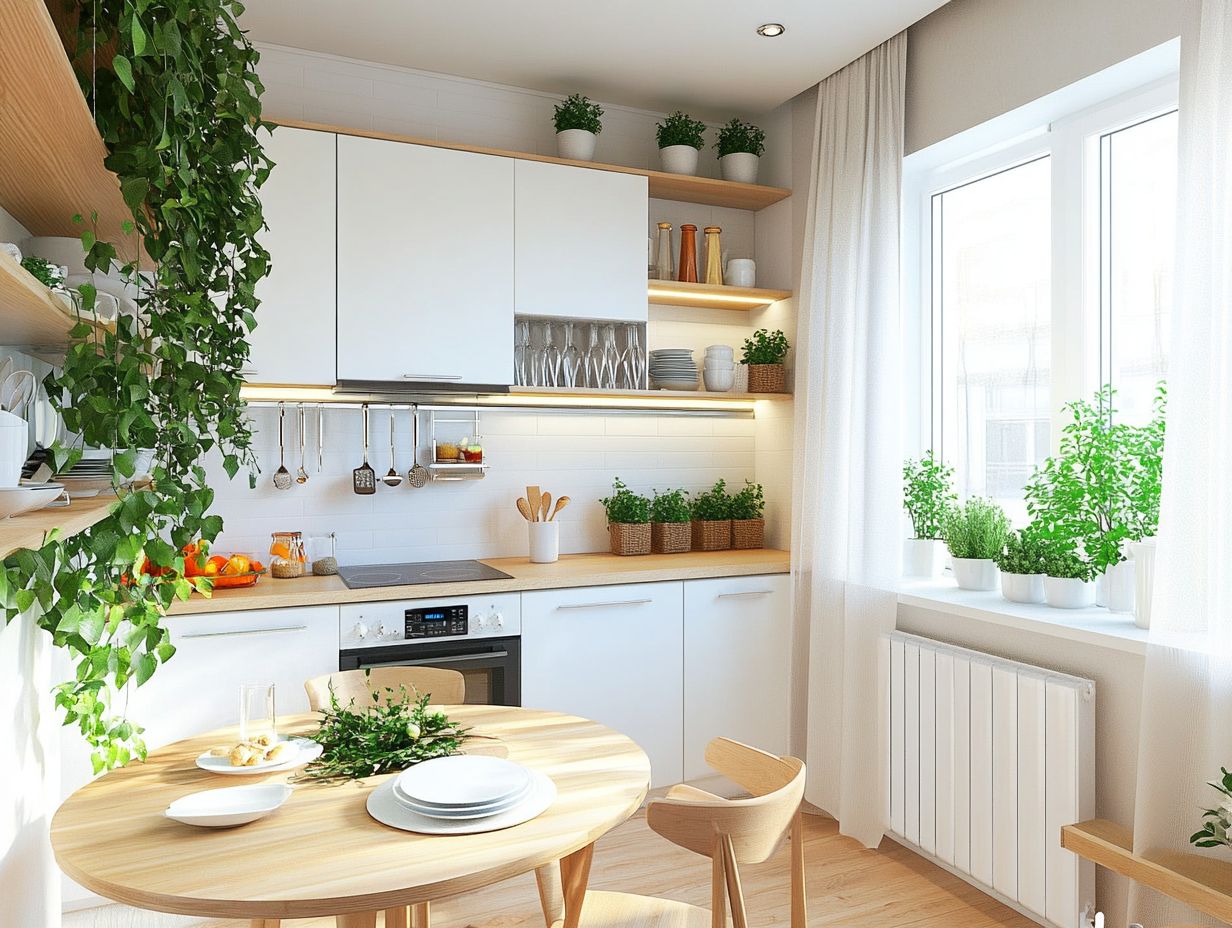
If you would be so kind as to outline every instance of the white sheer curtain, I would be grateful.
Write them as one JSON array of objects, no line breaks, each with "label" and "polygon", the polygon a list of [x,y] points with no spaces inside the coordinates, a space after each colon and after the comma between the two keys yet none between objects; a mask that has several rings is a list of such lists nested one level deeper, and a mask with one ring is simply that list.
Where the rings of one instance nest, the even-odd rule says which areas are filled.
[{"label": "white sheer curtain", "polygon": [[894,626],[899,561],[900,357],[899,248],[906,42],[904,32],[819,84],[797,332],[793,551],[797,616],[809,627],[807,798],[839,820],[842,831],[871,847],[880,840],[885,820],[878,672],[878,635]]},{"label": "white sheer curtain", "polygon": [[[1150,644],[1144,674],[1135,819],[1136,850],[1188,849],[1187,836],[1198,829],[1200,810],[1217,804],[1218,795],[1204,783],[1218,777],[1220,765],[1232,767],[1232,4],[1225,0],[1203,0],[1196,55],[1188,59],[1180,112],[1179,238],[1171,355],[1182,360],[1168,371],[1169,399],[1163,493]],[[1199,921],[1197,916],[1145,889],[1137,888],[1130,895],[1129,917],[1149,925]]]}]

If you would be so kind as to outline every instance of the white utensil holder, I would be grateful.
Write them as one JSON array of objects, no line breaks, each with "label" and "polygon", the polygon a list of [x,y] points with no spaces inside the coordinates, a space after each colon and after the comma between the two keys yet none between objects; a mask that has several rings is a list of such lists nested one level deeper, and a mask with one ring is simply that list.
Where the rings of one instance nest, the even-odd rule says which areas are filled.
[{"label": "white utensil holder", "polygon": [[29,446],[29,432],[27,420],[8,412],[0,411],[0,487],[15,487],[19,485],[22,467],[27,457]]},{"label": "white utensil holder", "polygon": [[559,557],[559,523],[552,521],[548,522],[528,522],[530,562],[535,563],[555,563]]}]

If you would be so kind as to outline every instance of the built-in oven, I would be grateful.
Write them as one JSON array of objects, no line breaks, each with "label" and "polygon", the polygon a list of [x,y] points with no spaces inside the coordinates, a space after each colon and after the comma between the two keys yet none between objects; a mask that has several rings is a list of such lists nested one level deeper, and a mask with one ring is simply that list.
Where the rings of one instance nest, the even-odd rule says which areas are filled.
[{"label": "built-in oven", "polygon": [[515,706],[521,703],[520,616],[520,596],[513,592],[479,596],[346,605],[341,608],[339,670],[397,666],[426,666],[453,669],[462,673],[466,683],[466,703]]}]

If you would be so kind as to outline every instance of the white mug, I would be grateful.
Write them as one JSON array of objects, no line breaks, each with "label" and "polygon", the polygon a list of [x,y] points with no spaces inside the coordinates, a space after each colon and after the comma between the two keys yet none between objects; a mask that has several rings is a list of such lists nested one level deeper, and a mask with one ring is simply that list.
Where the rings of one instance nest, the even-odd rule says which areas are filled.
[{"label": "white mug", "polygon": [[756,268],[754,259],[744,258],[733,258],[728,261],[724,276],[724,282],[729,285],[743,287],[754,287],[756,278]]},{"label": "white mug", "polygon": [[530,562],[535,563],[553,563],[557,561],[559,556],[559,523],[552,521],[548,522],[528,522]]},{"label": "white mug", "polygon": [[19,485],[22,467],[26,460],[29,448],[29,428],[26,420],[6,411],[0,411],[0,487],[15,487]]}]

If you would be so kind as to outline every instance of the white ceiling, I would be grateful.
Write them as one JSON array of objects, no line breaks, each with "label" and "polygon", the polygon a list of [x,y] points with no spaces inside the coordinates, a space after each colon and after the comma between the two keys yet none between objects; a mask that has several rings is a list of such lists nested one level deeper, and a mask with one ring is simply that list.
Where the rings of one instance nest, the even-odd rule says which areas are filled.
[{"label": "white ceiling", "polygon": [[[587,0],[284,0],[249,0],[242,22],[254,40],[377,62],[563,94],[577,90],[599,100],[662,111],[685,107],[704,119],[765,112],[817,82],[943,4],[944,0],[621,0],[601,4]],[[773,40],[755,34],[756,26],[769,21],[785,23],[787,32]]]}]

